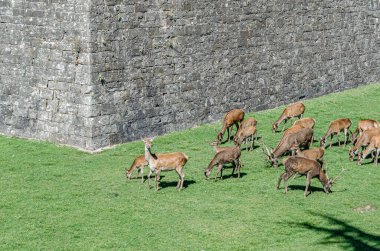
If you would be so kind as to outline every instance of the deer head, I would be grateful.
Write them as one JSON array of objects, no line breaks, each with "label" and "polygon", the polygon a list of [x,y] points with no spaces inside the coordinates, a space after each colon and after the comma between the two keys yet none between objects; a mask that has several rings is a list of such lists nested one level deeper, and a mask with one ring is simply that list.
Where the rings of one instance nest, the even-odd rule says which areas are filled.
[{"label": "deer head", "polygon": [[275,133],[276,132],[278,128],[278,124],[277,123],[273,123],[272,126],[272,132]]},{"label": "deer head", "polygon": [[263,148],[262,149],[262,150],[264,154],[265,156],[266,154],[267,159],[271,164],[271,166],[276,167],[278,166],[278,159],[274,157],[273,150],[269,150],[269,149],[265,144],[263,140],[261,140],[262,144],[262,145],[265,149],[265,152]]},{"label": "deer head", "polygon": [[326,140],[325,138],[320,137],[319,142],[320,140],[320,146],[323,147],[325,146]]}]

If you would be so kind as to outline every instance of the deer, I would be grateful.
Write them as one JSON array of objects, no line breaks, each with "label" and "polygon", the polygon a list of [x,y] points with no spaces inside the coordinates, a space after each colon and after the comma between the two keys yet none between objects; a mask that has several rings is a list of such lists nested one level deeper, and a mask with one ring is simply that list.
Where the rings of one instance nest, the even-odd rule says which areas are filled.
[{"label": "deer", "polygon": [[325,149],[324,147],[320,147],[318,148],[314,148],[301,151],[301,149],[299,148],[296,149],[295,154],[297,156],[312,159],[322,161],[323,155],[324,157]]},{"label": "deer", "polygon": [[296,132],[297,132],[302,129],[306,127],[304,127],[302,126],[298,124],[299,125],[294,125],[284,131],[283,136],[284,137],[289,136],[287,135],[292,134]]},{"label": "deer", "polygon": [[240,129],[244,129],[246,127],[252,126],[256,126],[257,124],[257,120],[251,117],[250,118],[244,119],[241,123],[238,130]]},{"label": "deer", "polygon": [[298,125],[304,128],[309,128],[313,129],[315,125],[315,119],[311,118],[302,118],[298,120],[297,120],[293,123],[293,127],[294,126]]},{"label": "deer", "polygon": [[288,192],[287,180],[296,174],[305,175],[306,177],[306,185],[304,193],[305,199],[309,193],[308,191],[312,178],[317,177],[321,183],[323,187],[325,193],[327,194],[331,192],[331,187],[337,178],[333,179],[328,178],[326,174],[326,170],[322,169],[322,165],[317,161],[312,159],[296,156],[292,156],[287,158],[283,162],[285,168],[285,172],[280,175],[276,188],[277,191],[280,186],[282,180],[284,180],[284,185],[285,193],[289,193]]},{"label": "deer", "polygon": [[206,179],[208,179],[214,166],[218,164],[218,169],[215,178],[215,182],[217,179],[219,173],[220,175],[220,179],[224,178],[223,177],[222,173],[223,165],[227,163],[233,163],[234,165],[233,171],[232,172],[232,176],[234,173],[236,168],[238,172],[238,178],[240,178],[240,173],[241,163],[240,159],[241,153],[240,147],[241,146],[237,145],[236,146],[226,149],[215,154],[213,158],[210,162],[208,166],[204,171],[204,172]]},{"label": "deer", "polygon": [[361,165],[364,159],[366,159],[367,155],[375,151],[374,162],[377,166],[378,162],[378,159],[380,151],[380,134],[377,134],[372,137],[368,146],[362,153],[359,158],[358,163],[358,165]]},{"label": "deer", "polygon": [[278,159],[287,152],[291,151],[300,146],[305,145],[307,149],[312,143],[313,141],[313,130],[309,128],[303,128],[298,131],[287,136],[282,138],[276,148],[270,151],[265,145],[263,142],[263,144],[266,149],[267,154],[263,149],[264,154],[268,157],[268,159],[273,167],[278,167]]},{"label": "deer", "polygon": [[305,107],[303,103],[295,103],[286,107],[280,116],[277,120],[277,121],[272,124],[272,130],[274,134],[277,130],[282,121],[284,121],[284,128],[286,123],[289,119],[292,119],[298,116],[298,119],[300,119],[304,113],[305,109]]},{"label": "deer", "polygon": [[328,129],[323,137],[320,137],[320,146],[324,146],[326,144],[326,140],[330,135],[330,144],[329,146],[331,149],[333,137],[336,133],[339,146],[340,146],[340,133],[343,129],[345,138],[344,143],[345,146],[347,142],[347,138],[349,130],[349,129],[352,123],[350,119],[346,118],[341,118],[335,120],[331,122]]},{"label": "deer", "polygon": [[352,133],[351,138],[352,140],[350,141],[354,144],[355,144],[357,139],[361,136],[362,132],[373,128],[380,128],[380,123],[375,120],[370,119],[367,119],[363,120],[359,120],[358,125],[354,132]]},{"label": "deer", "polygon": [[221,132],[217,133],[217,140],[221,143],[223,139],[223,136],[226,130],[227,130],[228,138],[228,143],[230,140],[230,133],[231,135],[233,125],[235,125],[238,130],[239,126],[239,122],[242,122],[244,118],[245,113],[244,112],[242,109],[233,109],[225,114],[222,121],[223,125]]},{"label": "deer", "polygon": [[380,135],[380,128],[373,128],[371,129],[370,129],[363,131],[360,137],[356,140],[355,144],[349,151],[349,157],[350,161],[353,161],[358,153],[359,152],[359,148],[362,148],[370,144],[371,138],[377,135]]},{"label": "deer", "polygon": [[155,178],[156,184],[156,191],[158,191],[158,185],[161,171],[175,170],[179,176],[179,180],[176,188],[180,190],[183,188],[184,179],[185,175],[183,171],[183,168],[187,162],[189,158],[186,154],[181,152],[166,153],[154,155],[151,151],[152,146],[154,138],[149,139],[145,139],[143,140],[145,148],[145,155],[144,155],[150,169],[148,176],[148,188],[151,189],[150,182],[150,177],[153,172],[157,173]]},{"label": "deer", "polygon": [[235,134],[234,139],[234,143],[240,146],[244,140],[246,146],[248,143],[248,141],[251,141],[251,146],[246,148],[249,152],[249,150],[253,151],[254,142],[254,138],[256,135],[257,131],[256,126],[246,126],[248,127],[240,128],[239,128],[238,132]]},{"label": "deer", "polygon": [[140,171],[141,175],[141,182],[143,183],[144,181],[143,168],[148,165],[148,163],[145,158],[145,155],[141,155],[141,156],[136,157],[132,164],[128,170],[126,170],[126,176],[129,180],[131,179],[131,175],[133,171],[137,168]]},{"label": "deer", "polygon": [[232,146],[226,147],[228,146],[223,147],[219,146],[219,142],[218,141],[214,141],[211,143],[210,144],[211,147],[212,145],[215,152],[216,153],[223,151],[227,149],[235,148],[233,147],[235,146],[230,147]]}]

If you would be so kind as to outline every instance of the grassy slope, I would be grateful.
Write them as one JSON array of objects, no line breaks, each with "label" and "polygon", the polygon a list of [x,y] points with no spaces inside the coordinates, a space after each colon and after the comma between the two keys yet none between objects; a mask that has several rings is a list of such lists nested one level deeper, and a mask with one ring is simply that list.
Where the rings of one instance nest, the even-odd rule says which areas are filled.
[{"label": "grassy slope", "polygon": [[[268,167],[259,147],[252,153],[243,152],[242,158],[244,165],[242,179],[230,178],[231,169],[226,168],[223,181],[213,182],[204,180],[203,171],[213,156],[212,148],[207,144],[215,138],[215,129],[220,127],[220,122],[156,138],[154,150],[158,152],[183,151],[191,157],[185,168],[185,189],[180,192],[175,189],[177,175],[173,172],[162,173],[161,191],[147,190],[147,183],[141,184],[139,179],[125,181],[124,168],[130,165],[136,155],[143,154],[143,142],[133,142],[93,155],[65,147],[58,147],[52,144],[4,137],[0,137],[0,160],[2,173],[0,177],[0,226],[3,231],[0,237],[0,249],[50,249],[102,249],[217,250],[267,249],[278,250],[320,250],[380,248],[379,223],[379,210],[368,213],[357,213],[353,208],[368,204],[380,209],[380,203],[378,199],[380,168],[370,164],[359,167],[354,163],[348,161],[348,147],[328,149],[324,159],[328,162],[330,177],[340,172],[341,166],[346,168],[343,178],[334,186],[332,195],[325,195],[318,180],[314,179],[311,184],[314,192],[304,200],[303,195],[305,177],[289,180],[290,190],[286,196],[283,190],[275,191],[274,187],[283,168],[275,169]],[[330,121],[340,117],[350,117],[356,127],[358,119],[367,118],[380,119],[378,104],[380,93],[380,85],[376,84],[306,101],[306,117],[314,117],[317,121],[315,133],[318,137],[324,133]],[[267,144],[274,146],[281,136],[270,132],[270,125],[279,115],[283,107],[253,114],[258,121],[259,135],[264,137]]]}]

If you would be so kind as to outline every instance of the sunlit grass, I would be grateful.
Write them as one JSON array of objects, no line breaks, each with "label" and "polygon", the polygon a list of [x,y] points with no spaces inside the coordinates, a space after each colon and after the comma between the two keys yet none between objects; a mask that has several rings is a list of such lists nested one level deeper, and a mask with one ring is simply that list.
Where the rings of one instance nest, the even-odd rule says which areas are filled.
[{"label": "sunlit grass", "polygon": [[[178,177],[174,172],[162,172],[161,189],[156,192],[138,179],[125,180],[125,168],[130,166],[134,158],[144,153],[143,143],[138,140],[97,154],[90,154],[48,143],[5,137],[0,137],[0,161],[2,173],[0,177],[0,219],[1,225],[0,250],[34,250],[38,249],[57,250],[119,249],[126,250],[319,250],[351,250],[380,249],[379,214],[380,166],[376,166],[367,159],[364,166],[359,166],[348,160],[348,146],[328,149],[324,159],[328,164],[330,177],[338,174],[343,166],[346,170],[339,181],[332,188],[333,194],[325,195],[318,180],[313,179],[311,185],[313,191],[306,199],[302,197],[306,179],[302,177],[289,180],[289,193],[284,195],[283,184],[278,192],[274,189],[279,176],[283,171],[283,165],[276,169],[269,167],[259,147],[252,152],[243,151],[242,160],[244,165],[242,178],[230,177],[231,168],[225,168],[223,181],[204,180],[203,171],[213,156],[213,150],[208,144],[216,137],[215,129],[219,129],[222,125],[218,122],[155,138],[154,152],[184,151],[190,158],[185,168],[185,187],[181,192],[175,189]],[[331,120],[343,117],[351,118],[355,127],[359,119],[370,118],[380,120],[379,100],[380,85],[376,84],[305,101],[306,109],[305,116],[316,118],[315,136],[320,137],[326,130]],[[271,133],[271,124],[279,115],[284,107],[250,114],[258,120],[258,134],[273,148],[282,135]],[[362,213],[353,209],[369,204],[375,210]]]}]

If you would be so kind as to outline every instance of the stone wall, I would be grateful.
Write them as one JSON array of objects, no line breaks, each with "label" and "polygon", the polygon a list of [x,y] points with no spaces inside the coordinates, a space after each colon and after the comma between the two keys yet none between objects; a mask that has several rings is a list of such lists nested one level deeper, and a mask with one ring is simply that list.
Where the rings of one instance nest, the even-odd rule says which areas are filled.
[{"label": "stone wall", "polygon": [[114,144],[173,131],[220,119],[223,113],[230,109],[239,107],[249,111],[260,110],[380,80],[380,33],[379,22],[380,0],[353,1],[347,0],[323,0],[319,1],[289,0],[245,0],[241,1],[183,0],[91,0],[69,1],[51,0],[26,2],[13,0],[0,3],[0,27],[8,36],[0,37],[0,46],[5,49],[0,51],[0,132],[55,141],[91,150]]}]

